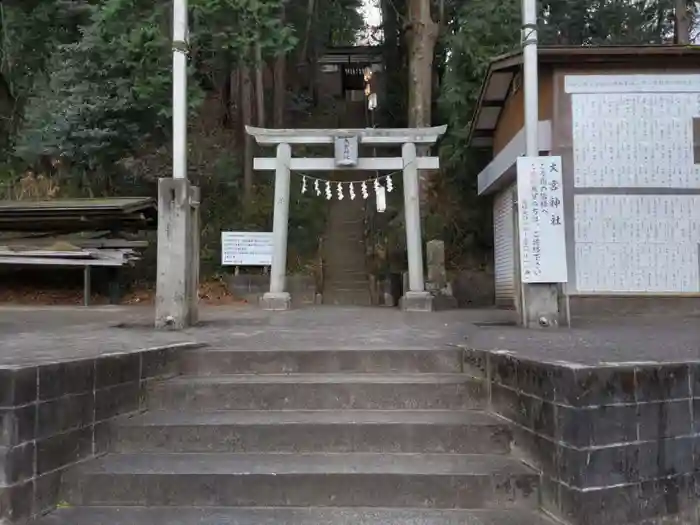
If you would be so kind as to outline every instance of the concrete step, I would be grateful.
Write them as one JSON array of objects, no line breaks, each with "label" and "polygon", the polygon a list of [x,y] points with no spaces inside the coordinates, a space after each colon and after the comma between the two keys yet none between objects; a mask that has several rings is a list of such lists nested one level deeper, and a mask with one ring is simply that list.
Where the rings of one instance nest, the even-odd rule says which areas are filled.
[{"label": "concrete step", "polygon": [[177,378],[152,386],[148,400],[150,408],[204,409],[215,410],[259,410],[380,409],[462,409],[481,408],[484,403],[482,383],[459,374],[303,374],[271,375],[239,375]]},{"label": "concrete step", "polygon": [[263,374],[318,373],[459,373],[463,370],[462,351],[454,348],[419,349],[413,350],[282,350],[247,351],[212,348],[203,348],[184,352],[181,361],[181,373],[191,375]]},{"label": "concrete step", "polygon": [[354,281],[343,279],[335,279],[326,279],[324,282],[324,287],[326,291],[341,292],[346,291],[355,292],[360,291],[365,292],[369,292],[369,280],[359,281]]},{"label": "concrete step", "polygon": [[516,460],[500,455],[409,454],[170,454],[112,454],[79,466],[66,478],[65,497],[69,505],[199,506],[292,507],[344,507],[348,506],[442,508],[505,508],[517,505],[534,508],[538,502],[538,474]]},{"label": "concrete step", "polygon": [[351,305],[358,306],[371,306],[371,295],[368,288],[358,290],[338,289],[328,286],[326,286],[323,293],[323,304],[328,305],[338,305],[347,306]]},{"label": "concrete step", "polygon": [[159,411],[121,420],[115,427],[112,441],[112,451],[125,453],[144,452],[286,452],[310,453],[321,452],[337,453],[360,452],[404,453],[506,454],[509,450],[510,433],[504,423],[485,413],[474,411],[301,411],[245,411],[207,412]]},{"label": "concrete step", "polygon": [[324,268],[324,279],[326,282],[337,279],[362,280],[367,282],[367,273],[365,267],[365,261],[363,257],[362,262],[358,261],[354,262],[345,260],[336,264],[330,264],[326,261]]},{"label": "concrete step", "polygon": [[329,220],[329,225],[341,226],[348,229],[361,229],[364,231],[365,226],[364,213],[363,211],[358,211],[352,207],[352,202],[344,208],[339,208],[330,211]]},{"label": "concrete step", "polygon": [[364,246],[359,245],[351,247],[346,246],[340,247],[335,247],[329,246],[324,259],[330,265],[332,264],[334,269],[353,269],[356,271],[360,271],[364,270],[365,263],[366,259]]},{"label": "concrete step", "polygon": [[369,295],[369,286],[367,282],[363,283],[353,283],[353,284],[338,282],[326,282],[324,285],[324,292],[337,295],[339,296],[344,294],[351,296],[356,296],[362,298]]},{"label": "concrete step", "polygon": [[327,278],[324,283],[326,287],[335,291],[342,291],[347,290],[351,291],[362,290],[368,290],[369,282],[367,279],[361,280],[354,280],[341,278]]},{"label": "concrete step", "polygon": [[324,258],[324,260],[328,268],[331,268],[337,271],[363,271],[365,268],[366,260],[364,247],[358,246],[356,250],[351,250],[346,247],[342,248],[329,248],[328,253]]},{"label": "concrete step", "polygon": [[85,507],[79,508],[62,509],[30,525],[244,525],[554,525],[553,521],[538,513],[524,509],[510,510],[451,510],[352,508],[232,508],[213,507],[196,509],[172,507],[149,508],[139,507]]},{"label": "concrete step", "polygon": [[368,275],[366,270],[349,269],[344,271],[341,271],[336,268],[328,269],[324,272],[324,277],[325,281],[346,280],[355,282],[360,281],[367,283],[368,281]]}]

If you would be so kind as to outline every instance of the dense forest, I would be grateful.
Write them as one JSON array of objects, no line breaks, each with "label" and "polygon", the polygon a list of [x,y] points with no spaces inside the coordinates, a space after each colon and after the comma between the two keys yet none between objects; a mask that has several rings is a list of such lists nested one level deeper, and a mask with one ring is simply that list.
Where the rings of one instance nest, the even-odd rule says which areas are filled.
[{"label": "dense forest", "polygon": [[[448,124],[448,133],[439,146],[443,169],[429,187],[426,234],[446,239],[451,260],[468,265],[488,252],[489,228],[484,219],[484,205],[475,198],[474,177],[481,160],[465,146],[470,119],[489,58],[519,46],[520,7],[519,0],[377,0],[375,7],[381,14],[381,25],[369,28],[361,14],[362,0],[190,0],[190,132],[189,175],[203,191],[203,261],[216,261],[220,228],[261,228],[271,222],[271,178],[252,173],[253,144],[242,131],[245,124],[273,127],[321,127],[334,106],[312,96],[316,59],[329,47],[355,44],[359,38],[383,48],[389,89],[379,110],[378,125],[395,127]],[[155,194],[155,180],[170,173],[171,63],[171,2],[167,0],[5,0],[0,5],[0,197],[16,199],[79,196]],[[540,0],[540,40],[545,44],[582,45],[693,42],[696,35],[696,2],[684,0]],[[321,230],[322,203],[293,200],[290,244],[299,252],[290,262],[304,264],[304,239]]]}]

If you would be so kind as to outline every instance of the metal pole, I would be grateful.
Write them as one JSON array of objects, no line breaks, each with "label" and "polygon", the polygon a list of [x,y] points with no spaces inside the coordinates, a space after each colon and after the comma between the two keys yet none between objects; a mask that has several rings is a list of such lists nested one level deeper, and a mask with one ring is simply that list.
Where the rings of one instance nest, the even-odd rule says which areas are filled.
[{"label": "metal pole", "polygon": [[173,0],[173,135],[173,179],[187,179],[187,116],[188,112],[187,89],[187,57],[188,35],[188,0]]},{"label": "metal pole", "polygon": [[538,62],[537,45],[538,41],[536,0],[522,0],[522,18],[523,22],[522,33],[523,61],[524,93],[526,153],[527,156],[539,156],[538,135],[538,122],[539,118],[538,111]]},{"label": "metal pole", "polygon": [[[529,157],[536,157],[540,155],[538,132],[539,120],[539,96],[538,63],[537,0],[522,0],[522,38],[523,58],[524,116],[526,147],[525,155]],[[551,283],[540,284],[522,284],[521,292],[522,324],[529,328],[541,327],[541,328],[558,326],[559,320],[558,285]]]}]

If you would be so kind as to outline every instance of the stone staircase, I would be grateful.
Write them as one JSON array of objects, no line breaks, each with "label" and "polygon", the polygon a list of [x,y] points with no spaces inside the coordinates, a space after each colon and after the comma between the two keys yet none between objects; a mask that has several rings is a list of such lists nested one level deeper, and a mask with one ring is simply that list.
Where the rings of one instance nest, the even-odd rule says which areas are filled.
[{"label": "stone staircase", "polygon": [[148,393],[148,412],[122,420],[112,430],[111,453],[83,464],[64,479],[62,508],[35,523],[42,525],[517,525],[543,525],[552,523],[538,512],[539,475],[509,455],[510,433],[504,423],[483,411],[484,395],[482,384],[462,374],[462,353],[457,350],[230,351],[223,349],[188,350],[182,362],[182,375],[153,386]]},{"label": "stone staircase", "polygon": [[[364,203],[360,198],[353,201],[346,197],[343,201],[333,200],[329,202],[330,208],[323,251],[324,267],[324,281],[323,300],[324,304],[339,305],[351,305],[368,306],[372,304],[366,268],[365,245]],[[336,175],[335,180],[352,180],[354,175],[351,171],[348,176]],[[359,186],[356,190],[359,197]],[[359,177],[355,172],[354,177]]]},{"label": "stone staircase", "polygon": [[[333,305],[350,305],[367,306],[372,304],[366,265],[365,226],[365,218],[364,201],[361,196],[360,186],[355,186],[357,198],[353,201],[346,195],[343,200],[337,200],[335,193],[328,205],[330,206],[323,251],[324,265],[324,280],[323,303]],[[364,103],[345,101],[338,113],[338,128],[366,128]],[[350,171],[329,173],[330,179],[342,181],[367,179],[372,175],[368,172]]]}]

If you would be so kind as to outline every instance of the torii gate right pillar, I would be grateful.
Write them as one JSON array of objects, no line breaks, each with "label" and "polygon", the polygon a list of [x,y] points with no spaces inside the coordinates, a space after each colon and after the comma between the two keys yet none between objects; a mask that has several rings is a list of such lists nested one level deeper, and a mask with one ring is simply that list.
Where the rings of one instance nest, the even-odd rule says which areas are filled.
[{"label": "torii gate right pillar", "polygon": [[419,184],[416,145],[412,143],[405,143],[402,148],[404,200],[405,228],[409,276],[409,290],[405,291],[400,301],[401,308],[406,311],[433,311],[433,297],[430,293],[425,291],[425,283],[423,265],[422,241]]}]

